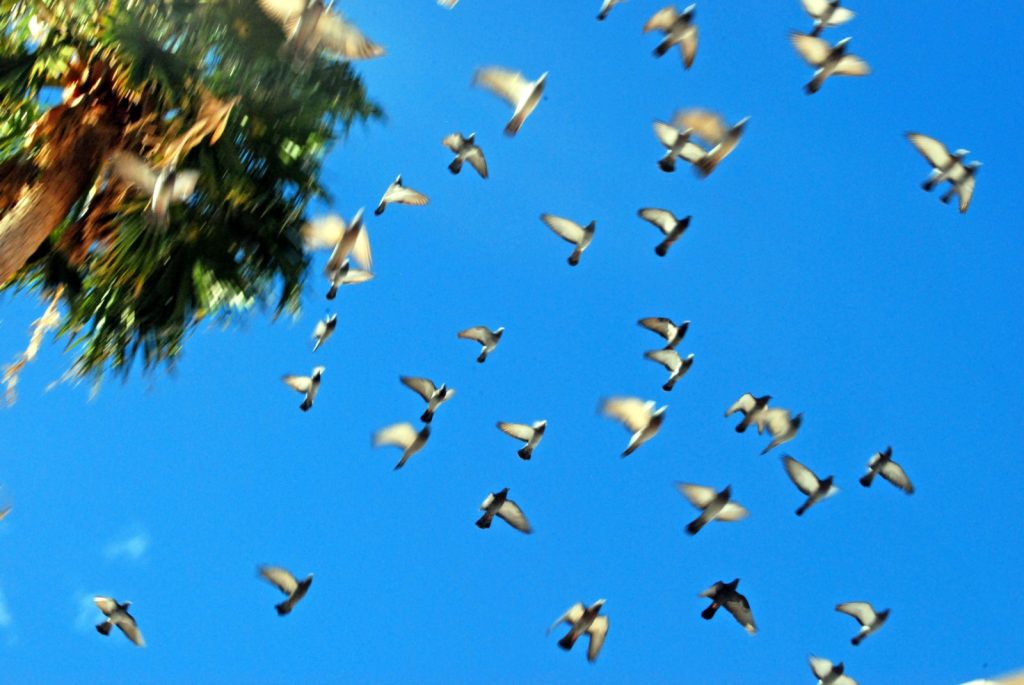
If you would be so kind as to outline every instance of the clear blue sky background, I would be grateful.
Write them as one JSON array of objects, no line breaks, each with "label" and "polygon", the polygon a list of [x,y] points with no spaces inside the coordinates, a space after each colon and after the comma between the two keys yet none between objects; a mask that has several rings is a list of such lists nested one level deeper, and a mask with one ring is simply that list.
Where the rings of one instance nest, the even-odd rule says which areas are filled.
[{"label": "clear blue sky background", "polygon": [[[1024,665],[1020,424],[1022,282],[1020,78],[1022,7],[1019,3],[858,1],[855,21],[825,34],[832,41],[853,34],[851,48],[874,68],[869,78],[831,80],[812,98],[800,89],[812,74],[788,44],[787,30],[811,27],[798,2],[700,2],[701,43],[695,66],[684,73],[677,52],[655,61],[656,38],[639,30],[661,2],[631,0],[597,23],[598,1],[463,1],[450,13],[428,0],[348,0],[341,6],[389,55],[358,67],[389,120],[357,129],[327,160],[326,181],[341,214],[372,207],[396,173],[432,198],[428,208],[393,207],[370,223],[377,279],[338,295],[339,332],[313,355],[308,334],[327,309],[320,278],[310,279],[302,318],[272,323],[259,315],[235,330],[200,329],[174,373],[107,383],[93,402],[84,386],[43,391],[71,362],[59,345],[48,345],[23,375],[18,405],[0,413],[0,482],[16,509],[0,526],[0,681],[310,682],[811,683],[808,653],[846,661],[850,675],[866,683],[954,683]],[[740,147],[709,179],[659,172],[651,122],[688,105],[752,119]],[[965,217],[919,188],[929,168],[902,136],[908,129],[930,134],[984,162],[973,206]],[[458,395],[438,412],[428,447],[396,474],[397,451],[369,448],[374,428],[419,417],[423,403],[397,381],[400,374],[425,375],[456,387]],[[500,133],[511,110],[469,82],[475,68],[491,63],[549,75],[547,97],[514,140]],[[776,404],[805,412],[804,428],[787,448],[757,456],[768,439],[736,434],[722,411],[744,391],[774,395]],[[544,630],[570,603],[606,598],[611,631],[597,664],[560,650]],[[628,434],[595,412],[600,397],[633,394],[670,404],[662,433],[627,460],[619,459]],[[694,322],[681,351],[697,354],[693,369],[671,394],[659,390],[666,374],[641,354],[659,343],[635,321],[655,314]],[[672,488],[677,480],[725,486],[753,513],[744,523],[711,525],[694,539],[681,530],[696,512]],[[751,638],[727,614],[705,623],[698,591],[736,576],[762,630]],[[96,592],[130,600],[149,645],[144,651],[94,632]],[[784,450],[836,481],[842,492],[799,519],[792,513],[802,500],[779,464]],[[254,575],[259,562],[317,574],[308,598],[283,620],[272,610],[279,594]],[[472,525],[484,496],[507,485],[537,530],[525,537],[500,522],[486,532]],[[475,130],[491,164],[491,179],[449,175],[442,136]],[[596,239],[576,270],[564,264],[569,248],[537,220],[542,211],[598,223]],[[890,443],[919,490],[909,498],[881,480],[869,491],[856,484],[870,455]],[[0,355],[13,358],[43,305],[23,294],[3,298]],[[657,231],[635,216],[646,205],[694,215],[690,230],[663,260],[653,255]],[[857,624],[832,608],[851,599],[893,609],[888,625],[858,648],[849,646]],[[550,428],[533,461],[521,462],[494,422],[544,419]],[[308,415],[278,377],[326,365],[321,397]],[[484,366],[473,362],[479,348],[454,334],[473,324],[507,327],[502,344]]]}]

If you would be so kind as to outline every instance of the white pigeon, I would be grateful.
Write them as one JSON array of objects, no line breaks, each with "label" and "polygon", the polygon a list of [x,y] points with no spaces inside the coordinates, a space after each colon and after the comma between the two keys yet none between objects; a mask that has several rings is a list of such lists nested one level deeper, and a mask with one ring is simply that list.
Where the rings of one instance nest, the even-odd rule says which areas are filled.
[{"label": "white pigeon", "polygon": [[643,28],[644,33],[659,29],[666,36],[654,51],[655,56],[660,57],[667,53],[674,45],[679,45],[681,54],[685,68],[689,70],[694,60],[698,45],[698,28],[693,22],[696,5],[692,4],[681,12],[677,11],[674,5],[670,5],[656,12],[648,21]]},{"label": "white pigeon", "polygon": [[852,645],[857,646],[870,634],[880,629],[890,614],[890,609],[876,612],[869,602],[847,602],[836,605],[835,610],[853,617],[861,624],[860,632],[850,640]]},{"label": "white pigeon", "polygon": [[791,42],[798,53],[808,64],[816,69],[811,81],[805,85],[806,94],[812,94],[818,92],[826,79],[833,75],[844,76],[864,76],[870,74],[870,66],[858,56],[845,52],[851,37],[843,38],[833,46],[820,38],[792,31],[790,34]]},{"label": "white pigeon", "polygon": [[283,28],[286,36],[285,49],[295,56],[307,57],[318,50],[350,60],[368,59],[382,56],[386,50],[365,36],[356,26],[332,9],[333,2],[326,3],[322,0],[258,0],[259,6],[269,17]]},{"label": "white pigeon", "polygon": [[496,427],[504,433],[527,444],[516,452],[520,458],[524,460],[530,460],[533,452],[539,444],[545,432],[547,423],[546,420],[536,421],[531,425],[506,422],[498,422]]},{"label": "white pigeon", "polygon": [[573,221],[562,217],[549,214],[541,214],[540,219],[555,233],[566,241],[574,245],[574,250],[568,259],[569,265],[574,266],[578,265],[582,254],[592,242],[597,222],[591,221],[585,228]]},{"label": "white pigeon", "polygon": [[601,8],[596,18],[600,21],[604,21],[607,17],[614,6],[626,1],[624,0],[602,0]]},{"label": "white pigeon", "polygon": [[661,426],[667,406],[663,406],[655,410],[655,401],[647,401],[634,397],[612,397],[602,400],[601,411],[605,416],[620,421],[632,435],[627,447],[621,456],[625,457],[630,455],[638,448],[657,434]]},{"label": "white pigeon", "polygon": [[706,150],[690,140],[694,130],[687,127],[680,128],[655,119],[653,123],[653,130],[660,143],[667,149],[664,155],[657,163],[661,170],[669,173],[675,170],[677,157],[691,163],[698,163],[706,154]]},{"label": "white pigeon", "polygon": [[421,422],[430,423],[435,412],[441,404],[452,398],[455,393],[455,388],[449,388],[443,383],[439,388],[428,378],[400,376],[400,382],[421,396],[427,403],[427,408],[421,417]]},{"label": "white pigeon", "polygon": [[337,265],[330,261],[325,269],[324,274],[328,279],[331,285],[326,294],[327,300],[332,300],[336,297],[339,286],[363,283],[373,278],[374,274],[368,271],[351,267],[350,260],[346,259]]},{"label": "white pigeon", "polygon": [[830,660],[813,656],[809,656],[809,663],[813,674],[819,679],[817,685],[857,685],[857,682],[844,674],[844,664],[840,662],[834,665]]},{"label": "white pigeon", "polygon": [[475,326],[459,332],[457,338],[473,340],[481,344],[482,348],[481,352],[477,358],[477,362],[483,363],[490,353],[494,351],[504,332],[504,327],[499,327],[493,331],[484,326]]},{"label": "white pigeon", "polygon": [[300,393],[304,394],[305,398],[299,408],[303,411],[307,411],[312,407],[320,386],[322,373],[326,370],[322,365],[314,368],[310,376],[286,375],[282,377],[283,382],[296,391]]},{"label": "white pigeon", "polygon": [[589,607],[585,607],[582,603],[573,604],[548,630],[548,634],[563,622],[570,624],[570,630],[558,643],[560,647],[566,650],[571,650],[576,641],[584,634],[590,635],[587,656],[589,662],[595,661],[603,645],[609,627],[608,616],[598,614],[606,600],[600,599]]},{"label": "white pigeon", "polygon": [[118,603],[116,599],[110,597],[96,596],[93,601],[105,616],[106,620],[96,626],[97,631],[103,635],[108,636],[113,626],[117,626],[129,640],[139,647],[145,647],[145,641],[134,618],[128,611],[131,602]]},{"label": "white pigeon", "polygon": [[970,152],[965,149],[959,149],[952,153],[939,140],[919,133],[909,132],[904,135],[908,140],[929,163],[933,168],[928,178],[922,184],[922,188],[927,191],[931,191],[935,186],[944,181],[950,180],[950,176],[954,173],[958,165],[962,165],[964,159]]},{"label": "white pigeon", "polygon": [[477,527],[484,529],[489,528],[495,515],[504,520],[511,526],[523,533],[530,534],[533,530],[521,508],[513,501],[507,498],[509,488],[506,487],[499,492],[489,494],[480,506],[484,513],[476,522]]},{"label": "white pigeon", "polygon": [[735,428],[736,432],[742,433],[752,424],[756,426],[760,435],[765,427],[765,413],[768,402],[772,399],[770,395],[755,397],[750,393],[744,393],[725,413],[726,417],[740,411],[745,418]]},{"label": "white pigeon", "polygon": [[796,515],[801,516],[813,505],[836,494],[839,490],[833,484],[833,475],[823,479],[818,478],[814,472],[786,454],[783,458],[784,467],[790,479],[803,494],[807,495],[808,499],[796,510]]},{"label": "white pigeon", "polygon": [[422,206],[428,204],[429,198],[425,195],[402,184],[402,178],[400,174],[393,183],[391,183],[385,192],[378,206],[375,210],[374,214],[379,216],[385,211],[387,204],[404,204],[414,206]]},{"label": "white pigeon", "polygon": [[464,162],[468,162],[478,173],[484,179],[488,178],[488,171],[485,157],[480,147],[475,144],[475,133],[470,133],[467,137],[463,137],[461,133],[455,133],[451,134],[442,140],[442,144],[452,151],[456,156],[448,167],[452,174],[459,174]]},{"label": "white pigeon", "polygon": [[[772,449],[795,438],[802,423],[803,414],[792,417],[789,409],[768,408],[758,417],[760,422],[773,438],[770,444],[762,450],[761,455],[766,454]],[[761,430],[759,424],[759,435]]]},{"label": "white pigeon", "polygon": [[666,348],[657,350],[648,351],[644,353],[644,358],[657,362],[666,368],[670,373],[670,377],[662,387],[663,391],[671,391],[677,381],[681,379],[688,371],[692,365],[694,358],[694,354],[690,354],[683,359],[676,350],[671,348]]},{"label": "white pigeon", "polygon": [[750,117],[745,117],[729,128],[719,114],[701,109],[690,109],[678,112],[673,122],[680,130],[691,129],[694,134],[709,145],[710,149],[705,152],[696,160],[690,159],[684,154],[684,158],[691,161],[698,175],[703,178],[711,174],[723,160],[733,152],[738,145]]},{"label": "white pigeon", "polygon": [[840,7],[840,0],[801,0],[804,10],[815,20],[810,36],[818,36],[825,27],[833,27],[847,22],[854,17],[854,12],[848,9]]},{"label": "white pigeon", "polygon": [[731,486],[727,486],[723,490],[716,492],[713,488],[689,483],[677,483],[676,486],[680,493],[695,507],[702,510],[701,515],[686,526],[686,532],[691,535],[695,535],[708,523],[714,520],[732,522],[741,520],[749,516],[749,511],[741,505],[731,500]]},{"label": "white pigeon", "polygon": [[337,324],[337,314],[332,314],[324,319],[317,322],[313,334],[314,343],[313,352],[317,351],[335,331]]},{"label": "white pigeon", "polygon": [[430,435],[430,424],[425,424],[418,433],[412,425],[404,422],[390,425],[375,432],[372,441],[373,447],[388,446],[395,446],[402,450],[401,460],[393,468],[397,470],[403,467],[410,457],[414,455],[424,447]]},{"label": "white pigeon", "polygon": [[149,209],[159,226],[164,226],[167,222],[171,203],[186,201],[192,196],[199,178],[199,171],[191,169],[177,169],[172,164],[157,170],[152,169],[145,160],[137,155],[121,151],[113,154],[110,159],[111,167],[115,174],[124,182],[138,189],[150,198]]},{"label": "white pigeon", "polygon": [[548,72],[544,72],[536,81],[529,81],[519,72],[499,67],[489,67],[476,70],[472,85],[484,87],[505,100],[514,107],[514,113],[504,129],[505,135],[514,136],[539,103],[543,93]]},{"label": "white pigeon", "polygon": [[280,567],[265,565],[258,568],[260,576],[279,589],[283,594],[288,595],[287,599],[274,606],[279,616],[283,616],[289,614],[297,603],[302,600],[307,593],[313,579],[313,574],[309,574],[304,580],[300,581],[289,571]]},{"label": "white pigeon", "polygon": [[686,320],[676,324],[670,319],[663,317],[646,317],[638,321],[638,325],[656,333],[665,339],[667,348],[675,348],[684,338],[691,322]]},{"label": "white pigeon", "polygon": [[652,224],[660,230],[665,238],[656,246],[655,251],[658,256],[665,256],[672,245],[680,239],[688,227],[692,217],[688,216],[678,220],[673,213],[667,210],[658,208],[643,208],[638,211],[638,216]]},{"label": "white pigeon", "polygon": [[892,460],[892,447],[888,446],[884,452],[875,453],[870,459],[868,465],[868,472],[859,481],[862,486],[870,487],[875,475],[880,475],[885,479],[908,494],[914,494],[914,488],[909,478],[901,466]]}]

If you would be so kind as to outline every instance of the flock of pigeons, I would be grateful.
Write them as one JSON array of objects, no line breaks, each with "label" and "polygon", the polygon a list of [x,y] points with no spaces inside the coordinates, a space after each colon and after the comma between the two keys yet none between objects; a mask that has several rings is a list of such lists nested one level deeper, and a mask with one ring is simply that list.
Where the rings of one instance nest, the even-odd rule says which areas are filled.
[{"label": "flock of pigeons", "polygon": [[[319,52],[351,60],[378,57],[385,52],[323,0],[256,0],[265,13],[280,24],[286,35],[282,55],[299,62]],[[679,159],[691,164],[699,176],[706,177],[737,147],[749,116],[729,127],[718,114],[693,108],[678,113],[671,124],[655,120],[654,133],[666,150],[658,165],[664,172],[673,172]],[[360,209],[350,222],[332,214],[309,222],[302,231],[307,250],[332,249],[323,275],[330,285],[325,297],[333,301],[340,286],[362,283],[373,278],[369,238]],[[791,42],[801,57],[817,70],[805,90],[814,94],[831,75],[864,76],[871,71],[865,61],[847,52],[849,37],[831,45],[819,37],[825,28],[843,24],[855,16],[837,0],[800,0],[815,23],[808,34],[791,32]],[[150,198],[149,209],[159,223],[166,223],[171,204],[188,200],[200,178],[198,172],[167,167],[153,169],[141,157],[120,152],[111,157],[112,172]],[[427,444],[435,412],[456,393],[454,389],[426,378],[402,376],[400,382],[419,395],[426,404],[419,430],[409,421],[384,427],[372,435],[373,446],[394,446],[402,451],[396,471]],[[944,181],[951,185],[941,199],[945,203],[959,195],[961,213],[968,210],[979,162],[965,163],[966,149],[950,153],[940,141],[918,133],[908,133],[907,138],[934,168],[923,187],[929,191]],[[529,81],[521,73],[497,67],[478,69],[472,84],[487,88],[514,107],[504,133],[514,137],[541,100],[548,73]],[[772,438],[761,454],[796,438],[804,416],[769,404],[773,397],[746,393],[724,412],[726,417],[739,413],[743,418],[734,430],[741,433],[751,426]],[[622,423],[632,435],[621,456],[629,455],[658,434],[668,407],[635,397],[608,397],[601,402],[600,412]],[[694,4],[679,12],[671,5],[656,12],[642,29],[665,34],[654,53],[660,57],[678,44],[685,69],[692,66],[699,46]],[[677,489],[701,514],[686,526],[686,533],[695,535],[712,521],[734,522],[748,517],[748,510],[732,499],[732,490],[680,482]],[[677,350],[690,324],[652,316],[637,323],[664,338],[665,346],[643,355],[669,371],[663,390],[669,392],[693,364],[694,354],[682,357]],[[589,636],[587,659],[596,660],[610,627],[602,599],[590,605],[573,604],[548,631],[565,622],[570,630],[557,644],[568,651],[582,635]],[[712,601],[701,615],[709,621],[722,606],[751,634],[757,630],[748,599],[737,591],[739,580],[717,582],[699,595]],[[838,492],[831,475],[823,479],[790,455],[781,457],[788,477],[806,498],[796,511],[797,516]],[[476,526],[488,529],[495,515],[525,534],[533,531],[522,509],[508,497],[508,487],[485,497]],[[541,221],[573,247],[568,263],[576,266],[595,235],[595,221],[583,226],[567,218],[542,213]],[[106,636],[115,625],[137,646],[145,642],[127,603],[108,597],[95,597],[95,603],[106,618],[96,629]],[[275,609],[284,616],[308,593],[313,576],[300,580],[281,567],[261,566],[258,573],[287,596]],[[484,179],[488,174],[486,159],[473,134],[455,133],[441,141],[455,156],[448,169],[458,175],[466,161]],[[871,457],[860,483],[869,488],[877,474],[910,495],[915,489],[889,447]],[[645,207],[638,215],[658,228],[664,237],[654,250],[662,257],[686,230],[692,217],[678,218],[668,210]],[[841,602],[835,610],[853,616],[862,627],[852,641],[855,646],[884,625],[890,610],[876,611],[869,602]],[[543,420],[529,424],[497,422],[498,429],[523,444],[516,454],[529,461],[542,440],[548,423]],[[308,376],[284,375],[283,382],[304,396],[299,409],[312,409],[320,388],[324,367],[318,365]],[[404,185],[400,175],[386,190],[374,213],[380,216],[390,204],[427,205],[427,196]],[[476,362],[484,363],[499,345],[504,329],[476,325],[456,334],[482,346]],[[810,666],[820,685],[856,685],[839,663],[811,656]],[[337,328],[337,316],[333,314],[316,323],[313,350],[321,348]],[[598,19],[603,21],[621,0],[603,0]],[[459,0],[437,0],[439,4],[452,9]]]}]

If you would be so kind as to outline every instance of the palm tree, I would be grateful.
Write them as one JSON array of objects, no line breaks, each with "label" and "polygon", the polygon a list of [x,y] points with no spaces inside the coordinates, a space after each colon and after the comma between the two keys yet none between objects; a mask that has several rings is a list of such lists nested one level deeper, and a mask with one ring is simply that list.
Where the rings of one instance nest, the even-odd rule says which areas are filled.
[{"label": "palm tree", "polygon": [[[279,55],[283,32],[250,0],[0,0],[0,15],[10,18],[0,38],[0,290],[28,289],[58,300],[64,317],[58,332],[76,351],[75,373],[98,378],[108,372],[126,374],[139,356],[146,368],[174,362],[189,331],[206,318],[225,319],[252,307],[295,310],[308,263],[299,234],[308,202],[327,195],[318,178],[326,149],[354,123],[382,116],[349,64],[320,57],[298,64]],[[172,165],[201,171],[197,189],[189,202],[173,205],[167,226],[156,225],[147,208],[148,199],[109,173],[108,159],[119,150],[139,155],[155,168]]]}]

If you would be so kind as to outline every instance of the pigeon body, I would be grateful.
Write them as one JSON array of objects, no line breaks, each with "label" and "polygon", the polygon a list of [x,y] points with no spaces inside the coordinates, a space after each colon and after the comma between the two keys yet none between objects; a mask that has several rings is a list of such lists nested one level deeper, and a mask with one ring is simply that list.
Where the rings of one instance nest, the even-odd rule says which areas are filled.
[{"label": "pigeon body", "polygon": [[645,208],[638,211],[638,216],[652,224],[660,230],[664,236],[662,242],[657,245],[655,249],[656,255],[665,256],[672,245],[680,239],[690,224],[691,215],[678,220],[673,213],[667,210],[656,208]]},{"label": "pigeon body", "polygon": [[570,624],[570,630],[558,643],[561,648],[567,651],[571,650],[577,640],[585,634],[589,635],[589,642],[587,656],[589,662],[595,661],[603,645],[609,627],[608,616],[598,614],[606,600],[600,599],[589,607],[585,607],[582,603],[573,604],[548,630],[548,634],[563,622]]},{"label": "pigeon body", "polygon": [[725,413],[726,417],[740,411],[745,418],[735,427],[736,432],[743,433],[752,424],[756,426],[760,435],[764,431],[765,421],[764,417],[768,402],[772,399],[770,395],[755,397],[750,393],[744,393]]},{"label": "pigeon body", "polygon": [[452,174],[459,174],[463,166],[463,162],[467,162],[477,171],[481,178],[488,179],[488,172],[486,160],[480,147],[475,144],[475,133],[470,133],[467,137],[463,137],[461,133],[453,133],[442,140],[443,144],[456,155],[455,159],[450,163],[448,167]]},{"label": "pigeon body", "polygon": [[708,620],[712,619],[719,608],[724,607],[748,633],[755,634],[757,630],[749,603],[745,596],[736,591],[740,579],[736,579],[729,583],[719,581],[698,595],[702,597],[709,598],[713,601],[701,614],[702,618]]},{"label": "pigeon body", "polygon": [[835,607],[836,611],[847,614],[855,618],[861,625],[859,633],[851,639],[851,643],[855,646],[859,645],[868,635],[880,629],[890,614],[890,609],[876,612],[869,602],[847,602],[839,604]]},{"label": "pigeon body", "polygon": [[705,178],[712,173],[723,160],[733,152],[738,145],[750,117],[745,117],[729,128],[720,115],[705,110],[691,109],[678,112],[673,123],[680,129],[692,129],[694,134],[712,147],[695,160],[691,160],[699,177]]},{"label": "pigeon body", "polygon": [[952,178],[960,173],[958,167],[963,166],[963,160],[970,152],[964,149],[959,149],[952,153],[939,141],[923,134],[910,132],[905,135],[908,140],[929,163],[934,168],[929,176],[922,184],[922,188],[926,191],[930,191],[937,185],[945,181],[952,181]]},{"label": "pigeon body", "polygon": [[707,152],[702,147],[691,141],[692,129],[685,127],[681,128],[656,120],[653,124],[653,130],[660,143],[666,148],[665,154],[658,162],[659,168],[665,172],[674,172],[676,165],[676,159],[680,158],[691,163],[698,163]]},{"label": "pigeon body", "polygon": [[516,452],[520,458],[524,460],[530,460],[533,452],[539,444],[545,432],[547,423],[545,419],[533,423],[532,425],[504,422],[498,422],[497,427],[504,433],[527,444]]},{"label": "pigeon body", "polygon": [[655,410],[655,401],[647,401],[634,397],[610,397],[602,401],[601,411],[605,416],[620,421],[632,435],[626,450],[622,453],[622,457],[627,457],[643,444],[655,436],[661,427],[667,406],[663,406]]},{"label": "pigeon body", "polygon": [[105,616],[106,620],[95,627],[104,636],[108,636],[113,626],[117,626],[129,640],[139,647],[145,647],[145,642],[136,622],[128,611],[131,602],[118,603],[116,599],[110,597],[96,596],[93,601]]},{"label": "pigeon body", "polygon": [[965,166],[959,165],[953,169],[949,176],[952,186],[940,199],[944,204],[948,204],[955,195],[959,197],[959,210],[961,214],[965,213],[969,207],[972,199],[976,181],[976,173],[983,163],[977,161],[973,161]]},{"label": "pigeon body", "polygon": [[834,46],[819,38],[791,31],[790,37],[792,44],[798,53],[808,64],[816,69],[813,79],[804,87],[808,94],[816,93],[830,76],[864,76],[870,74],[870,69],[867,63],[855,55],[846,52],[847,45],[851,39],[847,37],[837,42]]},{"label": "pigeon body", "polygon": [[676,350],[671,348],[664,348],[666,349],[654,350],[645,352],[644,357],[660,364],[666,368],[670,373],[670,377],[662,387],[665,392],[672,390],[676,382],[686,374],[692,365],[695,356],[692,353],[683,359]]},{"label": "pigeon body", "polygon": [[421,417],[422,423],[431,423],[434,414],[440,405],[454,396],[455,392],[454,388],[449,388],[443,383],[439,388],[430,380],[425,378],[401,376],[400,381],[409,388],[421,396],[427,403],[427,409]]},{"label": "pigeon body", "polygon": [[638,325],[654,332],[658,334],[666,340],[666,348],[674,349],[684,339],[691,321],[686,320],[676,324],[669,319],[664,317],[646,317],[638,321]]},{"label": "pigeon body", "polygon": [[762,450],[761,454],[767,454],[770,450],[795,438],[802,424],[803,415],[792,416],[790,410],[777,408],[767,408],[761,416],[765,428],[774,439]]},{"label": "pigeon body", "polygon": [[544,72],[536,81],[529,81],[519,72],[499,67],[488,67],[476,70],[473,80],[473,85],[484,87],[513,106],[515,112],[504,129],[505,135],[514,136],[539,103],[543,93],[548,72]]},{"label": "pigeon body", "polygon": [[657,29],[666,35],[654,51],[655,57],[660,57],[667,53],[674,45],[679,45],[685,69],[689,69],[694,61],[698,43],[698,29],[693,22],[696,5],[693,4],[685,8],[682,12],[678,12],[672,4],[658,11],[648,20],[643,29],[645,33]]},{"label": "pigeon body", "polygon": [[342,285],[365,282],[373,277],[371,272],[352,268],[349,259],[350,255],[368,269],[372,264],[372,256],[369,241],[369,237],[363,222],[363,208],[359,209],[350,223],[346,223],[342,218],[336,215],[330,215],[311,222],[306,230],[308,245],[322,244],[325,239],[336,237],[332,251],[323,273],[331,284],[326,296],[328,300],[333,300],[336,296],[338,288]]},{"label": "pigeon body", "polygon": [[326,370],[322,365],[314,368],[310,376],[306,376],[286,375],[282,377],[283,382],[296,391],[305,395],[304,400],[300,406],[301,411],[307,411],[312,407],[319,390],[322,373]]},{"label": "pigeon body", "polygon": [[316,324],[313,334],[314,343],[313,352],[317,351],[335,331],[337,324],[337,314],[332,314]]},{"label": "pigeon body", "polygon": [[279,616],[283,616],[289,614],[297,603],[302,600],[307,593],[313,579],[313,573],[300,582],[290,571],[280,567],[265,565],[258,568],[260,576],[280,590],[283,594],[287,595],[287,599],[274,606]]},{"label": "pigeon body", "polygon": [[695,507],[702,510],[701,515],[686,526],[686,532],[691,535],[695,535],[708,523],[714,520],[730,522],[741,520],[749,516],[749,511],[741,505],[731,500],[731,486],[727,486],[723,490],[716,492],[713,488],[689,483],[677,483],[676,486],[680,493]]},{"label": "pigeon body", "polygon": [[476,522],[477,527],[484,529],[489,528],[495,515],[504,520],[511,526],[521,532],[528,534],[532,533],[532,528],[521,509],[515,502],[507,498],[509,488],[506,487],[497,493],[490,493],[479,507],[484,513]]},{"label": "pigeon body", "polygon": [[903,468],[891,459],[892,455],[892,449],[890,445],[884,452],[875,453],[868,462],[868,473],[861,477],[860,484],[865,487],[870,487],[875,475],[880,475],[885,479],[908,494],[913,494],[914,488]]},{"label": "pigeon body", "polygon": [[410,423],[396,423],[379,430],[373,436],[372,442],[374,447],[387,446],[395,446],[402,450],[401,460],[395,465],[394,470],[401,469],[410,458],[424,447],[430,435],[430,425],[426,423],[418,433]]},{"label": "pigeon body", "polygon": [[818,36],[824,28],[836,26],[845,23],[854,17],[854,12],[840,6],[840,0],[801,0],[804,10],[815,20],[810,36]]},{"label": "pigeon body", "polygon": [[350,60],[361,60],[382,56],[386,51],[365,36],[357,27],[331,8],[332,2],[325,3],[321,0],[258,0],[259,5],[266,15],[281,26],[286,35],[285,52],[299,58],[306,58],[319,51]]},{"label": "pigeon body", "polygon": [[167,224],[171,203],[186,201],[193,193],[199,177],[199,171],[188,169],[177,169],[172,165],[163,167],[159,170],[153,170],[142,157],[126,152],[117,152],[110,158],[113,171],[123,181],[150,197],[149,210],[159,226],[163,226]]},{"label": "pigeon body", "polygon": [[833,475],[821,480],[816,474],[804,465],[787,455],[783,459],[784,466],[790,479],[803,494],[807,496],[807,500],[796,510],[796,515],[801,516],[813,505],[838,493],[838,488],[833,485]]},{"label": "pigeon body", "polygon": [[486,327],[482,326],[475,326],[459,332],[456,336],[462,339],[474,340],[482,345],[482,349],[480,354],[477,358],[477,363],[483,363],[491,352],[493,352],[500,340],[504,331],[504,327],[500,327],[492,331]]},{"label": "pigeon body", "polygon": [[425,195],[417,191],[403,185],[401,174],[389,186],[382,197],[374,213],[376,216],[383,214],[388,204],[404,204],[414,206],[423,206],[429,203],[429,198]]},{"label": "pigeon body", "polygon": [[811,656],[809,662],[812,671],[819,680],[817,685],[857,685],[856,681],[844,674],[844,664],[840,662],[834,665],[830,660]]},{"label": "pigeon body", "polygon": [[566,241],[574,245],[574,250],[568,259],[569,265],[574,266],[578,265],[582,254],[592,242],[597,222],[592,221],[585,227],[565,218],[549,214],[541,214],[540,218],[551,230]]},{"label": "pigeon body", "polygon": [[607,17],[614,6],[625,1],[626,0],[603,0],[597,18],[600,21],[604,21]]}]

